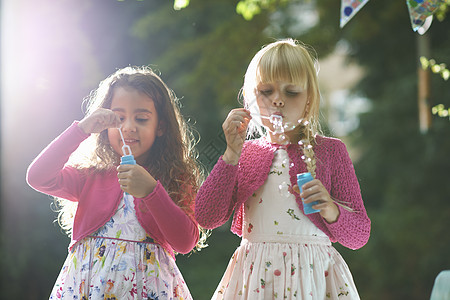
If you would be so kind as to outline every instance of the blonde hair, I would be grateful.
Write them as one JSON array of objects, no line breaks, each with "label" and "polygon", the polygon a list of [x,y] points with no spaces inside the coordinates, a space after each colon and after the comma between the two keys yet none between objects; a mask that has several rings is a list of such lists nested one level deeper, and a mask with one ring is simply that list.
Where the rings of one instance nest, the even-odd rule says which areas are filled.
[{"label": "blonde hair", "polygon": [[[115,90],[120,87],[135,90],[149,96],[154,102],[158,117],[162,121],[164,134],[156,139],[150,150],[149,155],[143,165],[155,179],[159,180],[175,203],[193,218],[193,205],[197,191],[204,178],[204,173],[197,160],[198,156],[195,146],[197,141],[193,130],[180,113],[180,105],[179,100],[156,73],[149,66],[135,67],[130,66],[117,71],[102,81],[97,89],[92,92],[85,100],[87,107],[87,116],[99,108],[110,108]],[[69,164],[76,167],[88,175],[92,172],[101,172],[112,169],[120,163],[120,155],[114,151],[109,142],[106,129],[98,134],[92,134],[73,154],[69,160]],[[57,199],[59,210],[58,221],[62,228],[70,235],[72,231],[74,212],[76,208],[75,204],[63,199]],[[200,243],[205,239],[201,238]]]},{"label": "blonde hair", "polygon": [[[259,116],[259,109],[256,103],[256,89],[258,84],[279,81],[286,81],[303,87],[308,92],[308,104],[305,119],[308,123],[310,134],[313,136],[320,132],[319,117],[320,94],[317,76],[319,67],[315,52],[312,48],[296,40],[290,39],[283,39],[264,46],[252,59],[247,69],[244,80],[242,91],[244,107],[254,114]],[[255,122],[251,122],[249,126],[249,135],[259,134],[264,136],[264,131],[261,120],[258,116],[254,116]]]},{"label": "blonde hair", "polygon": [[304,88],[308,96],[307,105],[305,109],[305,114],[301,127],[302,147],[309,172],[315,177],[315,158],[312,146],[315,142],[315,135],[320,133],[319,115],[320,99],[320,94],[318,80],[317,76],[319,69],[318,61],[315,52],[313,48],[293,39],[284,39],[268,44],[255,54],[248,67],[244,79],[244,83],[242,91],[244,106],[247,109],[253,114],[252,121],[249,125],[248,137],[265,134],[260,115],[259,108],[256,102],[256,91],[258,84],[280,81],[284,81],[298,85]]}]

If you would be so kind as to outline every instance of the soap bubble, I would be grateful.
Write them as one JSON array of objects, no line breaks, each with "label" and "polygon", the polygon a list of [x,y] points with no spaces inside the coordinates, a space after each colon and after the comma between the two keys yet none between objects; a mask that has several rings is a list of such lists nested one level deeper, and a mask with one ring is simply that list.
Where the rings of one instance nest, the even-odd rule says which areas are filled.
[{"label": "soap bubble", "polygon": [[286,122],[285,124],[284,122],[283,129],[285,131],[290,131],[296,128],[298,124],[292,123],[294,122]]},{"label": "soap bubble", "polygon": [[285,145],[289,143],[289,140],[285,134],[283,133],[282,135],[281,133],[278,137],[278,144],[283,145]]},{"label": "soap bubble", "polygon": [[[256,117],[260,119],[267,119],[272,125],[272,129],[264,125],[260,124],[273,134],[276,135],[280,135],[278,143],[282,145],[285,145],[289,143],[289,138],[285,134],[285,133],[293,130],[299,126],[306,127],[309,123],[306,119],[301,118],[296,121],[292,122],[286,121],[284,120],[283,116],[277,114],[273,114],[269,116],[257,113],[258,112],[252,112],[252,116]],[[299,145],[302,146],[301,142],[299,142]]]},{"label": "soap bubble", "polygon": [[289,184],[283,181],[278,187],[280,194],[284,197],[288,197],[290,195],[289,186],[290,188]]},{"label": "soap bubble", "polygon": [[283,117],[278,115],[271,115],[270,117],[270,121],[273,126],[273,131],[275,134],[279,134],[284,132],[283,123]]}]

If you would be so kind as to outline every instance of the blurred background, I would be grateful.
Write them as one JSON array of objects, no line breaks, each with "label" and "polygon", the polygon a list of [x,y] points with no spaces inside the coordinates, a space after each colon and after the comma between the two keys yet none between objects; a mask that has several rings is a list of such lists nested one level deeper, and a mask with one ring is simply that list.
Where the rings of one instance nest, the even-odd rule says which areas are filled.
[{"label": "blurred background", "polygon": [[[362,299],[429,299],[435,276],[441,271],[450,268],[450,121],[447,110],[450,106],[450,88],[446,64],[450,64],[450,17],[447,13],[449,1],[442,1],[442,7],[427,32],[423,36],[413,31],[405,1],[378,0],[368,2],[344,28],[339,28],[340,2],[335,0],[240,1],[257,5],[237,13],[238,0],[192,0],[184,9],[174,9],[174,2],[166,0],[121,1],[111,0],[2,0],[1,6],[1,190],[0,299],[47,299],[66,256],[69,240],[54,221],[56,217],[50,198],[31,189],[25,182],[26,169],[34,157],[54,138],[75,120],[83,118],[82,101],[104,78],[117,69],[130,65],[152,65],[183,102],[182,112],[196,128],[201,139],[198,145],[199,158],[209,171],[225,147],[221,125],[230,109],[240,106],[238,95],[246,68],[251,58],[262,46],[279,38],[292,37],[311,45],[316,49],[321,67],[319,75],[322,94],[322,123],[325,134],[340,138],[346,142],[355,165],[367,211],[372,221],[371,239],[364,248],[354,251],[335,245],[349,265]],[[214,230],[209,240],[209,246],[200,252],[177,256],[177,262],[195,299],[210,299],[240,239],[229,231],[230,223]],[[418,58],[422,55],[433,60],[425,71]]]}]

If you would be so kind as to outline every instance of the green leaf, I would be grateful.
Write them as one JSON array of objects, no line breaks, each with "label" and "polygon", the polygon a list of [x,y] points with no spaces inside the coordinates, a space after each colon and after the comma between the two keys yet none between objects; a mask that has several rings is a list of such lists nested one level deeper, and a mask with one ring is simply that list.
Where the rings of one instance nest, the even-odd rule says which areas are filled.
[{"label": "green leaf", "polygon": [[236,12],[244,17],[245,20],[249,21],[254,18],[253,17],[261,12],[260,6],[254,3],[250,3],[249,1],[241,1],[237,4],[236,8]]},{"label": "green leaf", "polygon": [[173,8],[176,10],[180,10],[187,7],[189,5],[190,1],[191,0],[174,0],[174,4]]},{"label": "green leaf", "polygon": [[441,74],[442,78],[447,81],[449,79],[450,75],[450,71],[447,69],[446,69],[442,71]]},{"label": "green leaf", "polygon": [[429,63],[429,62],[427,58],[423,56],[420,57],[420,62],[422,67],[424,70],[428,68],[430,64]]}]

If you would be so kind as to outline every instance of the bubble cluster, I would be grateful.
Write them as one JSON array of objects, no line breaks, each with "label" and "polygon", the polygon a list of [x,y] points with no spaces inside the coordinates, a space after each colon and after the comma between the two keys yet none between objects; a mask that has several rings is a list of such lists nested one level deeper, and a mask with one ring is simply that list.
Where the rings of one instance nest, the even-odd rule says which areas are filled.
[{"label": "bubble cluster", "polygon": [[278,134],[280,134],[284,132],[283,121],[283,117],[279,115],[271,115],[269,118],[270,121],[273,126],[273,133]]},{"label": "bubble cluster", "polygon": [[[304,128],[308,128],[309,123],[306,119],[301,118],[294,122],[286,121],[282,116],[277,114],[273,114],[269,116],[257,113],[251,113],[253,117],[257,117],[259,119],[251,119],[256,121],[258,125],[265,127],[267,131],[271,133],[276,136],[276,143],[284,146],[290,143],[289,137],[286,133],[290,132],[299,126]],[[271,124],[271,126],[268,126],[262,123],[260,123],[262,119],[267,119]],[[304,143],[304,141],[299,141],[298,143],[300,147],[303,147],[303,144],[308,145],[309,142]]]},{"label": "bubble cluster", "polygon": [[[283,181],[279,186],[278,188],[281,196],[284,197],[288,197],[290,194],[290,186],[287,182]],[[283,168],[288,167],[293,164],[291,163],[290,165],[290,161],[288,157],[285,157],[282,161],[282,166]]]}]

